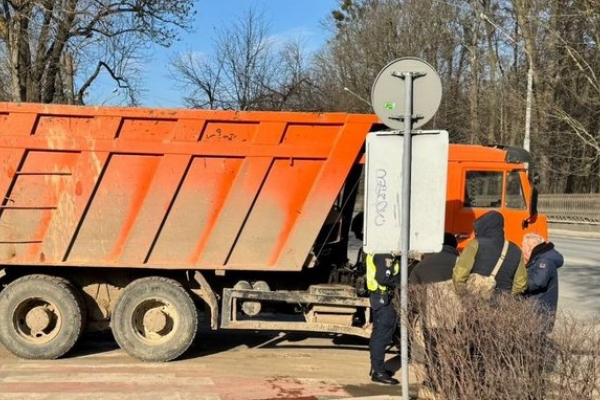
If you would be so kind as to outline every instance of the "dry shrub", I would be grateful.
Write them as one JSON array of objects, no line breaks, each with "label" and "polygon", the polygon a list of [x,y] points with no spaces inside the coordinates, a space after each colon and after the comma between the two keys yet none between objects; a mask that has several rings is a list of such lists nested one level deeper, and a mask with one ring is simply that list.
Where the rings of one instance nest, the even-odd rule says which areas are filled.
[{"label": "dry shrub", "polygon": [[[598,399],[600,375],[600,334],[592,324],[579,321],[573,318],[559,317],[553,334],[549,336],[548,317],[539,311],[536,301],[508,295],[498,295],[491,302],[472,295],[457,297],[450,283],[435,286],[411,288],[409,295],[411,312],[408,321],[413,363],[422,362],[425,366],[424,379],[436,394],[435,398],[451,400],[466,399],[495,400],[516,399],[532,400],[551,399]],[[399,309],[399,296],[394,297]]]},{"label": "dry shrub", "polygon": [[558,320],[552,335],[553,343],[557,350],[556,367],[551,377],[551,381],[560,397],[555,397],[566,400],[585,400],[600,399],[600,326],[593,321],[577,319],[568,314],[563,314]]}]

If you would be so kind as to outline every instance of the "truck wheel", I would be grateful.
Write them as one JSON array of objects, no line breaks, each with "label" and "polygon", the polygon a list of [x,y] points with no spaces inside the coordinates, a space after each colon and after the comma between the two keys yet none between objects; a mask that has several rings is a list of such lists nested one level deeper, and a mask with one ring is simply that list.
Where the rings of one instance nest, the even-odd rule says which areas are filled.
[{"label": "truck wheel", "polygon": [[85,332],[87,326],[88,316],[88,310],[86,302],[84,297],[83,290],[78,287],[70,281],[66,281],[68,284],[70,289],[74,295],[79,305],[81,312],[82,324],[82,328],[80,336]]},{"label": "truck wheel", "polygon": [[111,325],[114,337],[120,347],[130,355],[144,361],[170,361],[182,355],[191,345],[196,335],[198,327],[198,314],[194,302],[182,285],[171,279],[159,277],[148,277],[139,279],[128,285],[124,290],[115,308],[112,318]]},{"label": "truck wheel", "polygon": [[0,293],[0,341],[10,352],[19,357],[29,359],[54,359],[62,356],[72,349],[81,335],[83,326],[82,306],[78,300],[75,287],[68,281],[59,277],[44,275],[29,275],[16,280]]}]

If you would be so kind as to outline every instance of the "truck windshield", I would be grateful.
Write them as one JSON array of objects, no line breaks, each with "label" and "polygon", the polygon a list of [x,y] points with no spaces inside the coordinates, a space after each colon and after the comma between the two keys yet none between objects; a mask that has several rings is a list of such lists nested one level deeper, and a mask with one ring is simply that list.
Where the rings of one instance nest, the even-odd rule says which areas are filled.
[{"label": "truck windshield", "polygon": [[498,208],[501,206],[502,198],[503,172],[481,171],[468,171],[466,177],[465,194],[464,207],[475,208]]},{"label": "truck windshield", "polygon": [[513,171],[508,174],[507,179],[506,202],[505,207],[513,209],[526,209],[526,204],[523,191],[521,179],[521,174],[517,171]]}]

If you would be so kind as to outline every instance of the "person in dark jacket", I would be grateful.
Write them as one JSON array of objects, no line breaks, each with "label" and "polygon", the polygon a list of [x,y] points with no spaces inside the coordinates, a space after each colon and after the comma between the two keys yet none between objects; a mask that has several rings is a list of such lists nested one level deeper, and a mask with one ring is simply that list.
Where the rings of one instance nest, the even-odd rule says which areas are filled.
[{"label": "person in dark jacket", "polygon": [[553,328],[558,302],[558,293],[559,289],[558,274],[558,269],[564,264],[564,258],[554,247],[553,243],[549,242],[545,242],[544,238],[537,234],[532,233],[525,235],[522,245],[527,271],[527,287],[526,296],[536,299],[543,313],[547,318],[548,328],[550,332]]},{"label": "person in dark jacket", "polygon": [[454,267],[459,254],[457,248],[458,244],[454,235],[450,233],[445,233],[444,238],[443,246],[441,251],[437,253],[425,256],[414,268],[409,277],[409,284],[413,285],[418,284],[427,284],[441,282],[451,280]]},{"label": "person in dark jacket", "polygon": [[[501,255],[505,241],[504,230],[504,217],[498,212],[493,209],[475,220],[474,225],[475,238],[467,246],[463,251],[454,270],[453,277],[454,285],[458,292],[464,291],[470,274],[475,273],[485,276],[490,276]],[[527,273],[521,250],[516,244],[509,242],[509,246],[504,260],[496,276],[496,291],[517,294],[523,293],[527,287]]]}]

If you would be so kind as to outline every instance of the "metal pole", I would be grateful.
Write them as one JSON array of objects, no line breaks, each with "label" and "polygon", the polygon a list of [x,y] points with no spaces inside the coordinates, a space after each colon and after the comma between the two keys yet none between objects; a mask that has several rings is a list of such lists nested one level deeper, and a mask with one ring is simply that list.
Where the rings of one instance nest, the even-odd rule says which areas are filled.
[{"label": "metal pole", "polygon": [[523,146],[526,151],[530,152],[530,136],[531,114],[532,93],[533,89],[533,72],[532,61],[529,57],[529,64],[527,84],[526,112],[525,129],[525,134]]},{"label": "metal pole", "polygon": [[408,256],[410,245],[410,205],[412,138],[413,88],[413,73],[408,72],[404,74],[406,93],[405,105],[404,126],[403,171],[402,177],[403,181],[402,188],[402,225],[401,248],[401,348],[402,390],[402,396],[403,400],[409,400],[409,382],[408,359],[408,332],[407,328],[408,304]]}]

